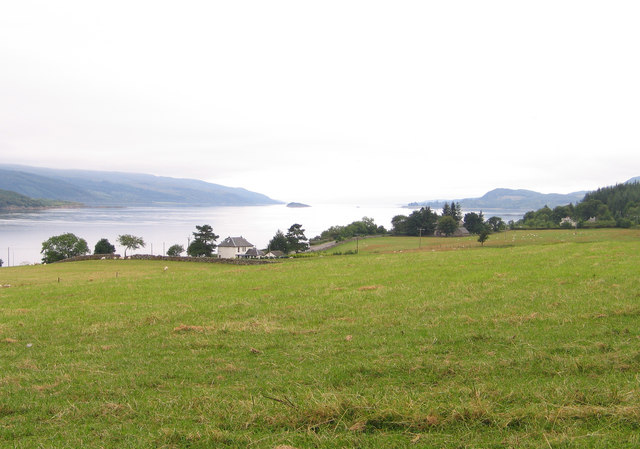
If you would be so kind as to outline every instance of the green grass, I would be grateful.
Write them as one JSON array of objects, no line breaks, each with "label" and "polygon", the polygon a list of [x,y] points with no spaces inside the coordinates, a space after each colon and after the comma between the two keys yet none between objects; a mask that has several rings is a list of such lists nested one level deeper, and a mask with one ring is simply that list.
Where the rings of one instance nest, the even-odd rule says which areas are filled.
[{"label": "green grass", "polygon": [[[549,230],[519,230],[502,232],[489,235],[488,239],[483,246],[504,248],[518,246],[557,243],[574,243],[604,241],[611,239],[620,240],[632,240],[637,238],[639,230],[626,230],[612,228],[608,229]],[[477,242],[478,235],[472,235],[465,237],[456,238],[436,237],[385,237],[363,238],[339,245],[324,252],[324,254],[344,253],[348,251],[363,253],[375,253],[429,251],[442,251],[481,248],[481,244]]]},{"label": "green grass", "polygon": [[640,232],[636,230],[593,230],[585,231],[527,231],[493,235],[482,249],[474,239],[423,239],[418,251],[418,238],[383,238],[359,241],[360,254],[287,260],[278,264],[249,266],[109,260],[0,269],[0,298],[0,447],[179,448],[239,447],[268,448],[287,445],[299,448],[372,447],[530,448],[537,447],[637,447],[640,443]]}]

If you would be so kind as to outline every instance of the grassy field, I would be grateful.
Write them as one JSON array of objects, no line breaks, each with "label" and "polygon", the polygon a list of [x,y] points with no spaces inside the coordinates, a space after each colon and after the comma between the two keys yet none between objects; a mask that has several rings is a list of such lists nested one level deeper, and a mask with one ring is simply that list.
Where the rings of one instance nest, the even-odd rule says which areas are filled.
[{"label": "grassy field", "polygon": [[[638,230],[602,229],[581,229],[576,231],[572,230],[558,230],[550,231],[544,230],[508,231],[489,235],[489,239],[484,243],[484,247],[505,248],[519,246],[558,243],[582,243],[611,240],[631,240],[638,239]],[[435,237],[377,237],[360,239],[348,242],[324,252],[324,254],[344,253],[349,251],[363,253],[415,252],[420,251],[445,251],[467,249],[480,249],[482,245],[477,242],[478,236],[471,235],[466,237],[457,238]]]},{"label": "grassy field", "polygon": [[0,346],[0,448],[140,448],[209,448],[213,447],[294,448],[374,447],[515,448],[633,448],[640,446],[640,230],[591,230],[585,231],[523,231],[493,235],[483,248],[473,239],[381,238],[358,241],[359,255],[314,257],[258,266],[107,260],[0,269]]}]

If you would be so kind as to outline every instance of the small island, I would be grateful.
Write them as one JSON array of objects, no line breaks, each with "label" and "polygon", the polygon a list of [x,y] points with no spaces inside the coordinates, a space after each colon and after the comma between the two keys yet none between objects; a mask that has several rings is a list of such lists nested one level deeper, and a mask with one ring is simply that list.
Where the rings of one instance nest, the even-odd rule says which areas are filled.
[{"label": "small island", "polygon": [[295,208],[302,208],[311,207],[311,206],[306,204],[295,202],[291,202],[287,204],[286,207]]}]

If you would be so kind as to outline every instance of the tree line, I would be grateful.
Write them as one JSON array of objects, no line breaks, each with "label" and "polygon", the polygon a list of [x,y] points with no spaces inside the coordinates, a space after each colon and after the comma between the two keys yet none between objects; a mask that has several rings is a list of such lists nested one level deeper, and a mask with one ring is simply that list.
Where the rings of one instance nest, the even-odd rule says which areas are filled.
[{"label": "tree line", "polygon": [[[86,240],[70,232],[48,238],[42,243],[42,263],[52,263],[68,258],[87,255],[91,252]],[[269,244],[269,250],[279,250],[286,254],[306,251],[309,247],[308,241],[300,224],[294,224],[289,229],[286,235],[279,230]],[[220,236],[215,234],[212,227],[207,224],[195,226],[196,231],[192,233],[193,239],[189,243],[186,249],[187,255],[191,257],[212,257],[217,246],[217,240]],[[125,249],[124,255],[126,259],[128,251],[144,248],[146,244],[143,238],[129,234],[122,234],[117,237],[116,242]],[[108,239],[102,238],[95,244],[93,255],[115,255],[116,248]],[[179,257],[185,252],[185,248],[179,244],[174,244],[169,247],[166,254],[171,257]],[[3,263],[0,259],[0,267]]]},{"label": "tree line", "polygon": [[311,239],[311,242],[316,243],[320,243],[330,241],[336,241],[338,242],[350,239],[357,236],[381,235],[387,234],[387,230],[382,226],[376,225],[373,218],[364,216],[361,220],[355,221],[347,225],[338,225],[332,226],[317,236]]},{"label": "tree line", "polygon": [[494,216],[485,221],[483,213],[470,212],[462,215],[460,203],[451,202],[444,205],[440,215],[429,207],[424,207],[414,211],[409,215],[397,215],[392,218],[392,234],[402,236],[431,236],[437,233],[446,236],[454,235],[462,226],[471,234],[482,236],[484,242],[491,232],[498,232],[507,228],[502,218]]},{"label": "tree line", "polygon": [[[86,255],[91,252],[85,239],[79,237],[72,233],[66,233],[51,237],[42,243],[41,255],[43,254],[42,263],[52,263],[68,258]],[[120,245],[125,247],[125,258],[127,250],[134,250],[145,246],[145,242],[142,238],[128,234],[119,235],[117,241]],[[94,254],[99,255],[109,255],[114,254],[116,250],[114,245],[110,243],[108,239],[102,238],[96,244],[94,248]]]},{"label": "tree line", "polygon": [[462,225],[469,233],[479,235],[479,242],[484,243],[490,233],[506,230],[506,223],[499,217],[492,217],[485,221],[483,213],[468,213],[463,216],[460,203],[452,202],[444,205],[440,215],[429,207],[423,207],[414,211],[409,215],[396,215],[391,219],[392,227],[390,233],[382,226],[377,226],[372,218],[364,217],[345,226],[332,226],[311,240],[314,244],[330,241],[341,241],[360,236],[390,235],[403,236],[432,236],[436,234],[447,236],[453,236]]}]

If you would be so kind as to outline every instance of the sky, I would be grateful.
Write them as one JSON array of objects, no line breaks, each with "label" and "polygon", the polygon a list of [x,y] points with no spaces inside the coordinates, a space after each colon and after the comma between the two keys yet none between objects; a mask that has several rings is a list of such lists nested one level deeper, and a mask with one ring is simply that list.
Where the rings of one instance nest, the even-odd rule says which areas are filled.
[{"label": "sky", "polygon": [[283,201],[390,203],[475,197],[497,187],[564,193],[612,185],[640,174],[640,2],[634,1],[375,1],[156,1],[19,0],[0,3],[0,162],[50,167],[123,171],[191,178],[257,191]]}]

